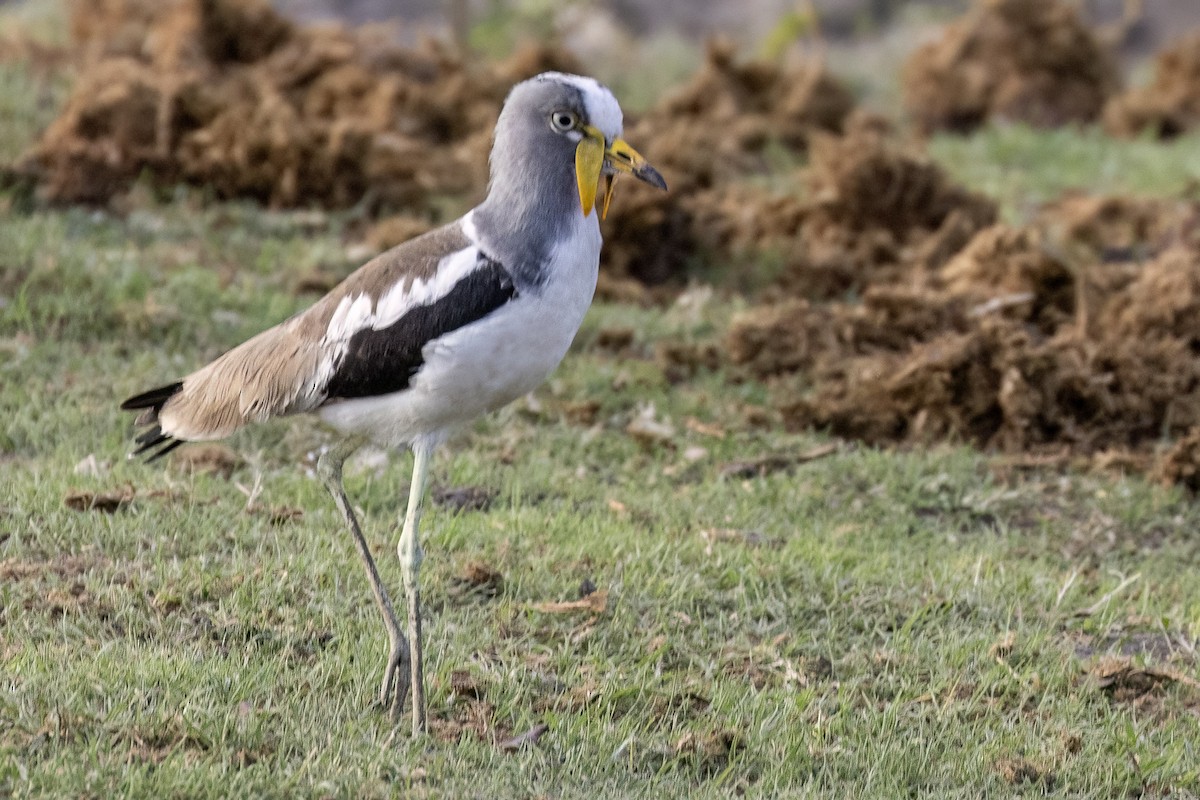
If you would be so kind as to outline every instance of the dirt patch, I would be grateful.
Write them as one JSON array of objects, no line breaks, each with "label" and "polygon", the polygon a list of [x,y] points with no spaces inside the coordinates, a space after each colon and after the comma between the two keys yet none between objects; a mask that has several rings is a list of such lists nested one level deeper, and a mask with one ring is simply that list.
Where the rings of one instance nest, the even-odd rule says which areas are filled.
[{"label": "dirt patch", "polygon": [[[782,285],[811,299],[835,296],[849,290],[862,291],[867,285],[895,280],[889,273],[928,269],[963,245],[976,232],[996,221],[998,211],[994,202],[953,182],[941,169],[915,148],[902,146],[872,130],[852,129],[844,137],[820,136],[813,141],[810,166],[802,177],[811,199],[798,233],[806,251],[783,268]],[[844,281],[828,280],[840,270]]]},{"label": "dirt patch", "polygon": [[[729,187],[703,192],[687,200],[698,229],[697,240],[717,263],[730,263],[731,282],[746,273],[788,300],[826,300],[904,280],[908,286],[918,286],[929,279],[931,272],[998,217],[996,203],[955,183],[916,146],[898,143],[872,127],[851,126],[843,136],[816,133],[810,138],[810,165],[795,176],[805,190],[803,196],[777,195],[753,186]],[[837,332],[819,321],[817,334],[833,337]]]},{"label": "dirt patch", "polygon": [[892,441],[967,440],[986,448],[1022,452],[1063,448],[1089,454],[1112,448],[1147,446],[1156,441],[1165,428],[1184,432],[1197,422],[1200,376],[1193,354],[1181,342],[1168,338],[1128,339],[1106,334],[1090,337],[1067,325],[1047,336],[1019,319],[990,315],[965,318],[965,331],[941,332],[904,350],[832,358],[826,355],[816,367],[815,392],[782,408],[786,421],[794,427],[825,426],[837,434],[877,443]]},{"label": "dirt patch", "polygon": [[94,555],[61,555],[45,560],[37,560],[10,558],[0,562],[0,580],[11,582],[33,579],[40,580],[53,576],[60,580],[76,579],[91,571],[111,566],[111,562],[106,558]]},{"label": "dirt patch", "polygon": [[68,508],[78,511],[98,511],[111,514],[128,506],[132,501],[136,493],[133,485],[127,485],[116,490],[101,492],[73,489],[68,491],[64,498],[64,505]]},{"label": "dirt patch", "polygon": [[470,561],[464,565],[456,576],[452,579],[449,594],[460,601],[473,600],[488,600],[497,596],[503,591],[504,578],[501,572],[481,561]]},{"label": "dirt patch", "polygon": [[512,83],[547,69],[578,69],[566,52],[548,48],[523,50],[501,64],[471,68],[447,47],[430,41],[406,50],[378,31],[295,27],[274,12],[266,1],[178,0],[166,3],[112,0],[73,6],[72,31],[85,68],[64,110],[24,160],[22,169],[36,176],[44,197],[61,202],[102,202],[125,190],[145,170],[164,183],[184,181],[208,186],[218,197],[252,197],[275,206],[349,205],[368,194],[380,206],[401,206],[432,218],[444,213],[445,196],[473,199],[486,183],[489,136],[501,103]]},{"label": "dirt patch", "polygon": [[[853,95],[817,61],[786,65],[737,59],[731,43],[717,41],[710,45],[705,63],[685,85],[665,95],[651,110],[627,126],[626,138],[659,167],[672,190],[665,194],[641,185],[622,185],[606,226],[605,267],[611,276],[628,277],[653,285],[685,273],[690,260],[710,255],[707,232],[715,206],[725,204],[727,190],[736,198],[717,212],[733,211],[736,219],[750,219],[754,214],[741,208],[731,184],[750,175],[770,173],[769,149],[776,147],[793,154],[804,153],[816,131],[841,132],[854,107]],[[766,193],[749,191],[756,198]]]},{"label": "dirt patch", "polygon": [[487,487],[477,486],[435,486],[431,492],[431,498],[436,506],[460,512],[465,511],[487,511],[491,506],[497,495],[495,490]]},{"label": "dirt patch", "polygon": [[1042,768],[1027,759],[1019,757],[1006,757],[998,760],[994,766],[995,771],[1008,783],[1014,785],[1020,785],[1027,784],[1040,786],[1047,790],[1051,789],[1056,781],[1056,777],[1053,771]]},{"label": "dirt patch", "polygon": [[512,737],[509,729],[497,726],[495,705],[490,702],[468,696],[459,699],[448,709],[448,713],[431,716],[429,723],[430,734],[441,741],[448,742],[458,742],[469,736],[481,741],[505,741]]},{"label": "dirt patch", "polygon": [[[791,259],[781,272],[776,301],[748,309],[733,319],[722,349],[732,363],[754,377],[776,382],[777,406],[789,428],[822,428],[838,436],[872,443],[962,441],[1005,453],[1081,457],[1121,468],[1150,466],[1163,434],[1181,438],[1200,425],[1200,249],[1197,202],[1187,200],[1069,196],[1049,206],[1024,228],[994,224],[995,206],[956,187],[918,156],[867,131],[832,140],[814,139],[811,167],[804,177],[813,193],[798,204]],[[1184,440],[1156,470],[1160,477],[1190,485],[1197,482],[1188,463],[1192,449]],[[830,284],[806,278],[806,265],[835,262],[844,272],[843,292],[821,297]]]},{"label": "dirt patch", "polygon": [[242,458],[229,446],[218,443],[198,443],[177,451],[171,455],[171,463],[186,472],[210,474],[227,479],[243,464]]},{"label": "dirt patch", "polygon": [[1154,77],[1148,85],[1131,89],[1111,99],[1104,110],[1104,125],[1109,132],[1116,136],[1133,137],[1148,131],[1160,138],[1171,138],[1200,125],[1200,33],[1191,33],[1181,38],[1164,49],[1156,56]]},{"label": "dirt patch", "polygon": [[1160,458],[1154,468],[1154,476],[1161,482],[1168,485],[1180,485],[1194,493],[1200,492],[1200,427],[1193,427],[1173,444]]},{"label": "dirt patch", "polygon": [[681,761],[692,765],[702,776],[710,777],[724,770],[735,756],[746,749],[746,736],[740,731],[727,728],[722,728],[698,734],[689,730],[676,740],[672,747],[675,757]]},{"label": "dirt patch", "polygon": [[1200,212],[1193,201],[1139,196],[1094,196],[1071,192],[1040,210],[1035,224],[1054,242],[1083,248],[1089,257],[1109,264],[1140,260],[1161,251],[1172,244],[1198,241],[1197,230],[1200,225]]},{"label": "dirt patch", "polygon": [[[250,197],[275,207],[368,205],[368,210],[404,209],[368,230],[368,245],[377,250],[393,246],[479,201],[486,182],[491,132],[501,104],[512,83],[545,70],[581,71],[569,53],[553,47],[529,48],[500,63],[465,62],[451,47],[428,40],[414,47],[399,47],[381,30],[294,26],[276,14],[265,0],[242,4],[227,0],[109,0],[73,5],[72,36],[83,68],[63,111],[17,167],[36,181],[42,196],[53,202],[105,202],[127,191],[142,174],[163,185],[184,182],[205,186],[219,198]],[[732,43],[714,42],[697,74],[627,126],[627,137],[662,170],[673,190],[667,193],[624,180],[607,223],[602,296],[633,294],[646,301],[639,284],[656,285],[684,275],[695,260],[713,258],[711,227],[732,247],[762,252],[759,233],[794,230],[795,204],[757,189],[730,188],[747,176],[777,172],[779,159],[805,152],[817,132],[842,132],[854,109],[853,95],[816,60],[781,64],[737,58]],[[836,291],[850,279],[834,274],[829,291]],[[770,216],[757,230],[744,224],[769,212]],[[862,128],[880,128],[864,118]]]},{"label": "dirt patch", "polygon": [[1182,672],[1172,669],[1138,665],[1126,657],[1110,656],[1099,659],[1087,668],[1087,673],[1096,686],[1115,702],[1124,703],[1134,703],[1149,695],[1161,694],[1167,686],[1178,685],[1194,692],[1200,689],[1200,682]]},{"label": "dirt patch", "polygon": [[927,131],[942,129],[967,132],[993,118],[1018,120],[1041,126],[1054,126],[1072,122],[1088,122],[1097,119],[1119,84],[1115,55],[1080,18],[1076,5],[1061,0],[980,0],[968,13],[947,27],[941,38],[918,49],[903,67],[904,106],[919,127]]}]

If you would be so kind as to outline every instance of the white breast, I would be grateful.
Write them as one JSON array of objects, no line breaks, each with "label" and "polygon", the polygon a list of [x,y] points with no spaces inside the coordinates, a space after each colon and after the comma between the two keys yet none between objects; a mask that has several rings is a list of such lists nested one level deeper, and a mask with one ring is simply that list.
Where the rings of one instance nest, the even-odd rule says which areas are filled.
[{"label": "white breast", "polygon": [[383,396],[342,401],[320,408],[320,417],[343,432],[366,435],[383,446],[401,446],[419,436],[434,435],[500,407],[531,391],[549,375],[565,355],[591,302],[595,289],[601,241],[596,213],[586,218],[579,216],[574,231],[552,253],[544,282],[538,291],[522,291],[517,298],[486,317],[431,342],[423,350],[424,364],[407,389]]}]

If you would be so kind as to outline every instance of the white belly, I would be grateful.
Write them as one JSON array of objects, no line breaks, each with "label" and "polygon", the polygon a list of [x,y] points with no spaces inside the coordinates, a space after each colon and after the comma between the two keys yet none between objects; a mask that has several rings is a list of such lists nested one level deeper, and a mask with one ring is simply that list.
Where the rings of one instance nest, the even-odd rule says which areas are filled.
[{"label": "white belly", "polygon": [[595,290],[600,244],[599,230],[593,214],[578,231],[573,243],[558,250],[548,265],[549,276],[538,293],[526,292],[486,317],[431,342],[423,350],[424,364],[407,389],[382,396],[341,401],[324,406],[318,412],[322,419],[344,433],[365,435],[383,446],[401,446],[420,436],[440,436],[444,431],[504,405],[536,388],[564,357],[591,302]]}]

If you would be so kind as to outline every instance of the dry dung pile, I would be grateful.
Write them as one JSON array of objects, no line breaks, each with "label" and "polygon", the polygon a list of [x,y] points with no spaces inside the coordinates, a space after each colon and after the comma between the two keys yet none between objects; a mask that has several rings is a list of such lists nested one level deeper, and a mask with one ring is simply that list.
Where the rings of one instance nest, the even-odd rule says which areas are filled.
[{"label": "dry dung pile", "polygon": [[757,61],[738,61],[729,43],[715,42],[709,45],[706,62],[687,84],[665,95],[652,109],[628,126],[626,138],[660,168],[672,191],[665,194],[631,182],[623,183],[606,227],[605,264],[609,276],[635,279],[653,285],[685,273],[688,261],[707,251],[704,238],[716,204],[728,207],[727,198],[765,197],[764,193],[731,187],[746,176],[769,173],[768,149],[777,146],[793,154],[804,153],[815,133],[841,131],[855,104],[852,94],[818,62],[783,66]]},{"label": "dry dung pile", "polygon": [[501,65],[470,70],[448,47],[429,41],[414,49],[401,48],[376,31],[294,27],[272,10],[266,0],[175,0],[165,3],[142,0],[109,0],[75,4],[72,29],[84,61],[77,84],[61,116],[49,127],[25,161],[24,168],[36,175],[47,199],[64,202],[101,202],[123,191],[145,170],[164,182],[186,181],[209,186],[218,197],[252,197],[275,206],[348,205],[370,194],[376,202],[435,215],[446,197],[466,197],[484,185],[491,127],[511,83],[546,69],[578,69],[569,55],[554,49],[527,49]]},{"label": "dry dung pile", "polygon": [[978,230],[961,250],[937,265],[908,260],[906,269],[880,273],[857,302],[811,303],[797,299],[749,310],[734,321],[725,341],[730,360],[756,376],[776,379],[784,421],[793,428],[820,427],[842,436],[879,444],[949,439],[1007,452],[1111,457],[1113,452],[1149,452],[1166,436],[1181,440],[1155,470],[1164,480],[1196,484],[1200,404],[1200,247],[1192,234],[1200,222],[1200,206],[1191,202],[1073,197],[1049,207],[1027,228],[992,225]]},{"label": "dry dung pile", "polygon": [[1154,79],[1148,86],[1132,89],[1111,99],[1104,111],[1104,123],[1107,130],[1115,136],[1132,137],[1150,131],[1159,138],[1173,137],[1200,125],[1200,31],[1181,38],[1156,56]]},{"label": "dry dung pile", "polygon": [[905,65],[903,80],[904,105],[915,122],[926,131],[942,129],[967,132],[995,117],[1047,126],[1098,119],[1108,98],[1118,89],[1119,79],[1114,55],[1082,21],[1075,6],[1063,0],[981,0],[966,15],[949,26],[941,38],[918,49]]},{"label": "dry dung pile", "polygon": [[[296,27],[275,13],[266,0],[80,0],[73,6],[72,35],[83,66],[66,108],[25,159],[21,169],[35,176],[46,199],[61,202],[102,202],[125,191],[143,172],[166,184],[183,181],[209,187],[218,198],[251,197],[274,206],[346,206],[368,198],[374,206],[403,210],[403,217],[372,232],[372,244],[384,246],[475,201],[486,182],[491,130],[503,98],[513,83],[547,69],[581,71],[568,54],[553,48],[529,49],[498,65],[468,66],[448,47],[430,41],[412,49],[398,47],[379,31]],[[818,63],[780,65],[737,59],[731,44],[714,42],[700,71],[631,125],[627,138],[661,168],[673,190],[665,194],[625,180],[606,226],[605,272],[608,295],[639,294],[637,283],[658,284],[684,274],[690,261],[707,251],[714,226],[744,244],[761,238],[736,220],[787,229],[787,220],[751,221],[743,211],[772,207],[787,217],[795,201],[733,186],[748,175],[769,173],[771,148],[801,154],[817,132],[841,132],[855,104],[851,93]],[[845,277],[834,280],[831,293],[854,282]]]},{"label": "dry dung pile", "polygon": [[[804,192],[778,196],[752,186],[724,187],[702,191],[682,201],[691,212],[696,242],[711,257],[736,264],[755,264],[754,273],[770,263],[775,285],[788,296],[821,301],[891,281],[893,277],[927,269],[962,248],[975,233],[994,222],[998,210],[992,201],[952,183],[940,168],[919,152],[893,143],[876,130],[851,124],[845,136],[814,133],[810,139],[810,164],[794,178]],[[742,267],[728,267],[734,278]]]},{"label": "dry dung pile", "polygon": [[1188,229],[1195,227],[1196,220],[1190,203],[1182,200],[1128,196],[1093,196],[1073,192],[1046,206],[1039,215],[1038,224],[1058,241],[1085,247],[1088,254],[1105,262],[1135,261],[1150,253],[1162,251],[1170,243],[1195,237]]},{"label": "dry dung pile", "polygon": [[1195,493],[1200,493],[1200,427],[1194,427],[1186,435],[1181,438],[1164,454],[1155,467],[1155,475],[1160,481],[1169,485],[1181,485]]},{"label": "dry dung pile", "polygon": [[[896,145],[874,131],[852,130],[844,137],[822,136],[813,141],[810,164],[804,176],[809,206],[798,240],[804,251],[783,269],[783,283],[811,297],[826,297],[852,289],[861,291],[869,284],[889,282],[888,273],[907,273],[941,260],[938,254],[960,248],[975,232],[993,223],[998,211],[993,201],[954,184],[938,166],[921,154]],[[830,275],[840,272],[850,278],[841,286],[824,287]],[[821,294],[811,294],[809,286],[821,288]]]}]

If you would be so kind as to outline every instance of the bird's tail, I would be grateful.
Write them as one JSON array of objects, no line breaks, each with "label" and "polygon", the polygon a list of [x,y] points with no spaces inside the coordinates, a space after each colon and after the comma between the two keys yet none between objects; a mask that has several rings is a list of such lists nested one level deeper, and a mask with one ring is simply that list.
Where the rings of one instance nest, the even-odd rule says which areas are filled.
[{"label": "bird's tail", "polygon": [[159,420],[159,415],[164,405],[182,389],[182,381],[160,387],[127,399],[121,404],[120,409],[129,411],[136,410],[141,411],[135,422],[138,426],[150,426],[134,439],[138,447],[130,455],[130,459],[147,454],[147,461],[152,462],[165,455],[185,442],[163,432]]}]

